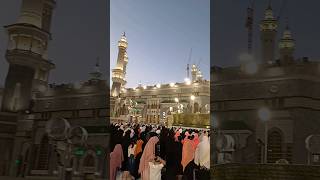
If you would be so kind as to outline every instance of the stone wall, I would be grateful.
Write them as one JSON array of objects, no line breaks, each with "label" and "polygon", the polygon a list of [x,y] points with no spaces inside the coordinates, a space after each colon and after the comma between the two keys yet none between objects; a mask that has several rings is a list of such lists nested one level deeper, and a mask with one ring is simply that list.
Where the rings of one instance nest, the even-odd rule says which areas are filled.
[{"label": "stone wall", "polygon": [[297,165],[269,164],[225,164],[213,166],[211,179],[218,180],[276,180],[316,180],[320,179],[320,166]]}]

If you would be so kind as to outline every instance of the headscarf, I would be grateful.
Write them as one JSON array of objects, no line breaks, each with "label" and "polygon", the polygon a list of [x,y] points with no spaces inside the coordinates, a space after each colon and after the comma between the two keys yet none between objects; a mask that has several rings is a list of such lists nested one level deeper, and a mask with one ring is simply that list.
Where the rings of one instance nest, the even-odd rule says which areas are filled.
[{"label": "headscarf", "polygon": [[130,138],[134,138],[133,137],[135,134],[134,130],[132,129],[131,128]]},{"label": "headscarf", "polygon": [[146,177],[149,177],[149,162],[152,162],[155,157],[155,146],[158,142],[159,141],[158,137],[154,136],[150,138],[145,147],[142,155],[140,160],[139,169],[139,173],[143,173],[144,175],[142,176]]},{"label": "headscarf", "polygon": [[194,139],[193,140],[194,144],[194,148],[195,150],[200,142],[199,138],[198,133],[194,133],[193,136],[194,134]]},{"label": "headscarf", "polygon": [[189,139],[185,139],[184,142],[182,150],[182,158],[181,163],[183,167],[183,172],[185,168],[194,158],[194,156],[195,150],[193,146],[193,141]]},{"label": "headscarf", "polygon": [[142,152],[142,147],[144,142],[142,141],[144,140],[139,139],[137,142],[134,154],[135,158],[136,158],[139,153]]},{"label": "headscarf", "polygon": [[180,131],[177,131],[174,137],[176,142],[180,141],[179,140],[178,138],[180,135]]},{"label": "headscarf", "polygon": [[210,167],[210,143],[209,139],[207,135],[203,135],[205,136],[202,136],[201,141],[198,146],[195,152],[195,156],[194,160],[195,164],[199,165],[200,166],[205,166],[208,170]]},{"label": "headscarf", "polygon": [[121,165],[124,159],[123,154],[122,146],[119,144],[117,144],[114,149],[113,152],[110,153],[110,180],[116,180],[116,176],[117,168],[121,168]]},{"label": "headscarf", "polygon": [[187,130],[184,134],[185,134],[185,138],[182,140],[182,144],[184,144],[185,141],[189,138],[190,134]]}]

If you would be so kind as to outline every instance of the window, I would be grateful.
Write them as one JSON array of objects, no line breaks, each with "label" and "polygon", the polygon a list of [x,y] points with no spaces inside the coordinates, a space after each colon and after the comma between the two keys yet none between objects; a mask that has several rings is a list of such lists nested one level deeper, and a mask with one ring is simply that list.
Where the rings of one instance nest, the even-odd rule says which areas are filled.
[{"label": "window", "polygon": [[198,103],[194,103],[194,113],[197,113],[199,110],[199,104]]},{"label": "window", "polygon": [[275,163],[277,160],[282,159],[282,138],[281,131],[277,129],[278,130],[274,130],[269,133],[268,134],[267,156],[267,162],[270,163]]},{"label": "window", "polygon": [[45,135],[42,139],[40,144],[40,148],[38,156],[38,164],[37,169],[42,170],[46,170],[48,169],[49,153],[49,140],[47,135]]},{"label": "window", "polygon": [[95,165],[95,161],[93,155],[89,154],[85,157],[84,162],[84,166],[87,167],[94,167]]}]

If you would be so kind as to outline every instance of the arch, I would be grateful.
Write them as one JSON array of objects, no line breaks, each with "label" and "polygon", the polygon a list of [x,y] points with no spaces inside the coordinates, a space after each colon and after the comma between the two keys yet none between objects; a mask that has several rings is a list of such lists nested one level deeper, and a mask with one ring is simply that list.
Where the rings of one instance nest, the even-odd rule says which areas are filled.
[{"label": "arch", "polygon": [[81,160],[81,167],[96,167],[97,160],[97,156],[95,151],[93,151],[95,150],[91,148],[89,149],[88,149]]},{"label": "arch", "polygon": [[47,135],[44,135],[41,140],[39,150],[38,156],[38,160],[37,169],[42,170],[46,170],[48,169],[49,155],[49,139]]},{"label": "arch", "polygon": [[194,113],[200,112],[199,111],[199,103],[195,102],[194,105]]},{"label": "arch", "polygon": [[84,159],[84,164],[82,164],[86,167],[94,167],[95,165],[95,159],[93,155],[92,154],[88,154]]},{"label": "arch", "polygon": [[268,141],[267,148],[267,162],[270,163],[275,163],[277,160],[282,159],[282,151],[283,137],[283,133],[280,129],[276,128],[273,128],[268,131],[268,138],[267,143]]}]

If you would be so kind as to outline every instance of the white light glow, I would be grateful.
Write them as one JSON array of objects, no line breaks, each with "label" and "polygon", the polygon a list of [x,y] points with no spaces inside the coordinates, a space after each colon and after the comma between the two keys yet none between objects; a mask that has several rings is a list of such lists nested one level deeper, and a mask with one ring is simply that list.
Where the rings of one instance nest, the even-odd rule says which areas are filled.
[{"label": "white light glow", "polygon": [[159,88],[162,86],[159,84],[157,84],[156,87]]},{"label": "white light glow", "polygon": [[179,102],[179,99],[177,98],[173,99],[176,101],[174,102]]},{"label": "white light glow", "polygon": [[268,121],[270,119],[271,115],[271,113],[269,109],[265,107],[263,107],[258,110],[258,114],[259,118],[263,121]]},{"label": "white light glow", "polygon": [[191,84],[191,80],[189,78],[185,78],[184,80],[187,85],[190,85]]},{"label": "white light glow", "polygon": [[175,83],[170,83],[170,87],[174,87],[175,85]]},{"label": "white light glow", "polygon": [[249,74],[254,74],[258,71],[258,67],[257,63],[253,61],[254,62],[249,62],[245,64],[245,72]]},{"label": "white light glow", "polygon": [[190,98],[192,99],[190,100],[195,100],[195,96],[193,95],[192,94]]}]

